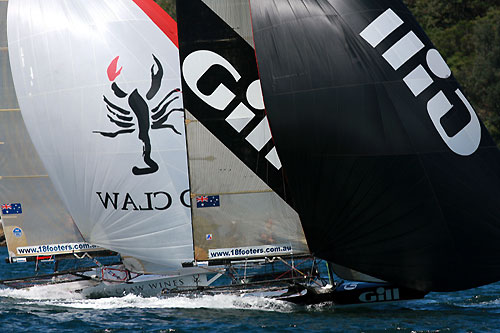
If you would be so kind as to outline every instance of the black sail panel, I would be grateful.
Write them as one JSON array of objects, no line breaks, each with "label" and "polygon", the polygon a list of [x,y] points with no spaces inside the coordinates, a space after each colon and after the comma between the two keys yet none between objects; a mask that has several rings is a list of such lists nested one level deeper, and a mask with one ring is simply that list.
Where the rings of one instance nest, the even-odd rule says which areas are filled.
[{"label": "black sail panel", "polygon": [[469,103],[445,62],[404,4],[399,1],[367,0],[363,1],[317,0],[250,0],[257,57],[267,113],[273,135],[311,251],[319,257],[384,280],[425,291],[450,291],[470,288],[500,280],[500,153]]},{"label": "black sail panel", "polygon": [[[292,201],[287,194],[286,184],[281,166],[272,138],[271,133],[267,131],[268,125],[263,104],[257,100],[253,102],[251,96],[257,94],[261,95],[261,91],[255,56],[255,51],[251,45],[209,7],[205,2],[215,4],[214,1],[193,0],[193,1],[177,1],[179,21],[179,45],[183,76],[183,92],[186,108],[237,157],[275,192],[287,202]],[[235,29],[244,30],[243,26]],[[262,136],[261,132],[268,132]]]}]

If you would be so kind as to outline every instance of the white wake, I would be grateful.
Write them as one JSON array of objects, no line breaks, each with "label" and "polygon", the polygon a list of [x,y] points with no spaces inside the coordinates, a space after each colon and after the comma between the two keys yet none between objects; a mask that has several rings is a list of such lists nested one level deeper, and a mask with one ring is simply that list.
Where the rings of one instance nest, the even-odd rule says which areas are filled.
[{"label": "white wake", "polygon": [[0,289],[0,297],[5,297],[18,299],[18,301],[27,304],[33,304],[48,305],[80,309],[119,309],[130,308],[153,309],[196,309],[200,308],[211,309],[243,309],[267,311],[290,312],[294,310],[294,305],[284,302],[263,297],[231,295],[206,295],[195,297],[186,297],[182,296],[168,297],[144,297],[133,295],[129,295],[122,297],[115,297],[95,299],[85,299],[79,294],[61,285],[50,285],[46,286],[37,286],[27,289]]}]

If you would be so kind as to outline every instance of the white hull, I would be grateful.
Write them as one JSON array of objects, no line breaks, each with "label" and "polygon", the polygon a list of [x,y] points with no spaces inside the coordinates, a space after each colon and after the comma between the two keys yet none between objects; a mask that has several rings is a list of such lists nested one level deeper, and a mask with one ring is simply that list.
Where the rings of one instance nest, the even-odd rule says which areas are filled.
[{"label": "white hull", "polygon": [[188,274],[190,275],[170,276],[164,276],[158,275],[148,276],[144,276],[125,282],[114,282],[104,281],[95,286],[85,288],[81,290],[81,294],[88,298],[117,297],[121,297],[128,294],[133,294],[145,297],[152,297],[159,296],[166,293],[170,290],[181,290],[188,287],[190,289],[203,286],[207,286],[207,279],[206,274]]}]

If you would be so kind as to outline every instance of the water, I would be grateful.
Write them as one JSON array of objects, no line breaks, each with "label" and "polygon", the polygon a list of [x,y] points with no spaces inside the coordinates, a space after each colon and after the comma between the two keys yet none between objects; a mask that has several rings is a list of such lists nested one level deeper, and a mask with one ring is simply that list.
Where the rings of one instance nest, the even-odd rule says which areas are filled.
[{"label": "water", "polygon": [[[462,292],[442,294],[432,293],[423,300],[370,306],[336,307],[329,305],[303,307],[255,297],[243,298],[236,296],[210,296],[194,299],[180,297],[168,299],[152,298],[143,298],[131,295],[121,298],[109,298],[94,300],[87,300],[58,286],[35,287],[28,291],[24,290],[0,289],[0,326],[4,332],[35,331],[52,332],[135,332],[139,331],[172,332],[214,331],[255,332],[265,331],[276,332],[500,332],[500,283]],[[7,264],[0,262],[0,279],[26,275],[33,272],[32,264]],[[0,248],[0,258],[7,256],[6,248]]]}]

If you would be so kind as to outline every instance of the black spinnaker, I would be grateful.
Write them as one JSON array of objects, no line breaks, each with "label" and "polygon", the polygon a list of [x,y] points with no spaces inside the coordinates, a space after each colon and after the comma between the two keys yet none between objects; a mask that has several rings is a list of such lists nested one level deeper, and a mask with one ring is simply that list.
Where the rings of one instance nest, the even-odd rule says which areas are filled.
[{"label": "black spinnaker", "polygon": [[266,109],[274,139],[288,180],[295,208],[299,213],[310,249],[316,256],[387,281],[423,291],[454,291],[478,286],[500,280],[500,154],[487,131],[466,99],[448,67],[402,1],[373,0],[250,0],[256,50]]}]

